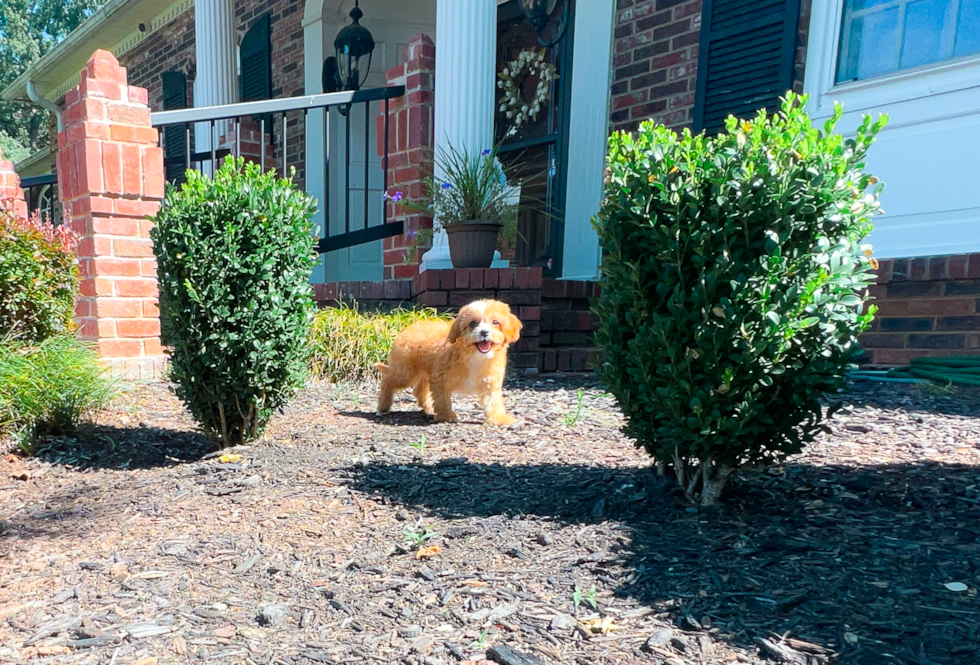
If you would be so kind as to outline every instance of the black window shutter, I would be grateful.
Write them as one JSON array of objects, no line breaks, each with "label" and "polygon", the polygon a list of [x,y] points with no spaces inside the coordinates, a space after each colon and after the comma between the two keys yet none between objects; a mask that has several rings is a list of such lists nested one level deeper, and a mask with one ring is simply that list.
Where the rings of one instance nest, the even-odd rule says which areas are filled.
[{"label": "black window shutter", "polygon": [[743,118],[753,116],[762,107],[771,113],[779,108],[779,98],[792,88],[795,60],[800,0],[704,0],[693,124],[694,131],[706,130],[710,134],[720,131],[728,114]]},{"label": "black window shutter", "polygon": [[[174,125],[165,128],[165,176],[167,181],[176,184],[182,183],[185,178],[186,162],[186,135],[183,127]],[[187,87],[185,75],[178,71],[171,71],[162,73],[163,105],[163,111],[187,108]]]},{"label": "black window shutter", "polygon": [[242,41],[240,49],[241,74],[240,83],[241,102],[269,99],[272,97],[271,32],[271,14],[267,13],[259,18],[246,33]]}]

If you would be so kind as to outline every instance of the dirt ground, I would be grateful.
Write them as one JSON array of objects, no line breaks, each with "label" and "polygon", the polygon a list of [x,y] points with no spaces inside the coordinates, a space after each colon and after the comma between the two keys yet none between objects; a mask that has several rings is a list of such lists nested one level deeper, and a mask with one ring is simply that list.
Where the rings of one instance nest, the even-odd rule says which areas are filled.
[{"label": "dirt ground", "polygon": [[387,418],[373,416],[374,388],[311,384],[273,424],[263,442],[213,455],[165,384],[148,384],[124,396],[102,419],[92,441],[49,439],[36,459],[8,455],[0,461],[0,663],[257,663],[395,663],[433,665],[484,660],[523,665],[534,663],[699,665],[767,662],[939,665],[980,663],[980,393],[890,384],[857,384],[839,398],[847,404],[823,437],[805,453],[776,468],[745,472],[733,481],[717,514],[699,514],[650,469],[649,460],[618,432],[622,419],[612,399],[585,379],[515,383],[507,393],[510,406],[523,422],[507,431],[485,428],[475,407],[463,401],[458,425],[431,425],[405,398]]}]

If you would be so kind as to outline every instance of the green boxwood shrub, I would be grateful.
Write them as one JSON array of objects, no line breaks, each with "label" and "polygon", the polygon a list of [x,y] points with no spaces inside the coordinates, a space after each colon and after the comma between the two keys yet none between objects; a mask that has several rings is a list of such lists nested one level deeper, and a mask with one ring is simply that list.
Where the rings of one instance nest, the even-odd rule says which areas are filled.
[{"label": "green boxwood shrub", "polygon": [[284,405],[307,376],[307,335],[313,312],[313,297],[309,280],[315,259],[311,221],[315,202],[290,182],[241,159],[228,158],[212,178],[194,171],[187,171],[187,181],[178,189],[169,189],[152,231],[164,316],[168,318],[172,349],[170,376],[176,384],[178,394],[210,439],[218,446],[236,445],[258,437],[273,413]]},{"label": "green boxwood shrub", "polygon": [[866,152],[886,120],[866,117],[852,139],[833,133],[842,113],[839,107],[821,131],[813,128],[804,108],[807,98],[787,95],[780,113],[743,122],[729,117],[725,131],[714,138],[684,132],[680,137],[664,127],[644,122],[636,136],[619,132],[610,138],[605,196],[595,223],[603,251],[601,295],[593,305],[598,318],[597,341],[606,354],[600,373],[627,416],[626,432],[665,469],[671,469],[690,500],[706,506],[715,503],[732,472],[741,465],[771,462],[801,451],[821,427],[821,395],[842,388],[845,371],[858,352],[858,335],[869,327],[875,307],[864,308],[875,262],[868,246],[860,244],[872,228],[871,217],[879,208],[877,179],[864,173]]},{"label": "green boxwood shrub", "polygon": [[73,331],[74,298],[78,283],[78,275],[74,236],[65,225],[55,227],[41,220],[35,215],[28,219],[19,218],[4,208],[0,213],[0,337],[13,336],[26,340],[40,341],[48,337]]}]

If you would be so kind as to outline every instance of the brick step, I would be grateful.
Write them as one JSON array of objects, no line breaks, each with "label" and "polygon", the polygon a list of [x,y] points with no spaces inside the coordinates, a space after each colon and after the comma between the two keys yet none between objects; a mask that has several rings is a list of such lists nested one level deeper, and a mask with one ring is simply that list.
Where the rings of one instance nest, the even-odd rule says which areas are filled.
[{"label": "brick step", "polygon": [[583,372],[593,369],[601,353],[599,348],[588,346],[578,346],[580,347],[546,348],[540,350],[540,371],[545,373],[556,372]]}]

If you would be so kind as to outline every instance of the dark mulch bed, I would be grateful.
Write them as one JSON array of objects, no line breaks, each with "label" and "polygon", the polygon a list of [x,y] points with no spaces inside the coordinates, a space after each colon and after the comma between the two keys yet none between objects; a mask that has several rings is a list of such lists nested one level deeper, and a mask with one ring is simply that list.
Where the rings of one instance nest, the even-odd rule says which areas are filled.
[{"label": "dark mulch bed", "polygon": [[[147,385],[122,399],[86,442],[52,439],[37,459],[6,458],[0,488],[0,662],[123,663],[401,663],[435,665],[508,656],[493,649],[504,646],[549,663],[755,663],[781,656],[802,663],[949,665],[980,661],[980,391],[950,393],[904,385],[857,384],[843,398],[848,405],[817,445],[777,469],[748,471],[734,481],[720,510],[708,515],[691,509],[617,430],[622,422],[611,398],[581,379],[517,383],[507,397],[523,423],[508,430],[489,430],[472,407],[460,408],[460,425],[432,425],[406,401],[393,416],[375,418],[373,389],[312,384],[272,426],[265,441],[222,458],[210,452],[164,384]],[[424,525],[436,534],[425,545],[439,545],[440,553],[419,560],[404,535]]]}]

